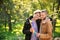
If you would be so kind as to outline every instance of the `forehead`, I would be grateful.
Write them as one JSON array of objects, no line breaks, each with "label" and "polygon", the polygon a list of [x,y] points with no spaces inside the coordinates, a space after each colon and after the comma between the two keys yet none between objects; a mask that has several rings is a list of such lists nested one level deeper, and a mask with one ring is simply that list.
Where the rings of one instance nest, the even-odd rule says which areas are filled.
[{"label": "forehead", "polygon": [[43,14],[44,14],[48,13],[45,11],[40,12]]},{"label": "forehead", "polygon": [[46,15],[46,13],[44,12],[42,12],[41,15]]}]

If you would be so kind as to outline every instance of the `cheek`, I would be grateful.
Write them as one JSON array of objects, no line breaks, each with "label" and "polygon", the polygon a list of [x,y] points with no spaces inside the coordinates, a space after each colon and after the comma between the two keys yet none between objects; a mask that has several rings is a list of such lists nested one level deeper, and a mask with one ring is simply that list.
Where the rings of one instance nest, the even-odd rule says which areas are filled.
[{"label": "cheek", "polygon": [[45,18],[42,14],[41,18]]},{"label": "cheek", "polygon": [[44,14],[42,14],[41,17],[46,17],[46,15]]},{"label": "cheek", "polygon": [[39,15],[36,16],[39,17]]}]

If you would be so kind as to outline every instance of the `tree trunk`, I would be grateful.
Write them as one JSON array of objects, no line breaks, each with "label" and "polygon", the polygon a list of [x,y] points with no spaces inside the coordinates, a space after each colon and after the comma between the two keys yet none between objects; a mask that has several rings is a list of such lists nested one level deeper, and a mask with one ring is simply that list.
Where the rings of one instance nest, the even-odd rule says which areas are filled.
[{"label": "tree trunk", "polygon": [[11,18],[10,14],[8,14],[8,21],[9,31],[13,31],[12,30]]}]

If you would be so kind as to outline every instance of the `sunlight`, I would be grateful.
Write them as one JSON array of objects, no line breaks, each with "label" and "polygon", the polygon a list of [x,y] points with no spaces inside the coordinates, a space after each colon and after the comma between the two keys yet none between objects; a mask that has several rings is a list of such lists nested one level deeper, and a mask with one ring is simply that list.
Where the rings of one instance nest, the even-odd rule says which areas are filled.
[{"label": "sunlight", "polygon": [[55,31],[59,33],[60,33],[60,28],[56,28],[56,30]]}]

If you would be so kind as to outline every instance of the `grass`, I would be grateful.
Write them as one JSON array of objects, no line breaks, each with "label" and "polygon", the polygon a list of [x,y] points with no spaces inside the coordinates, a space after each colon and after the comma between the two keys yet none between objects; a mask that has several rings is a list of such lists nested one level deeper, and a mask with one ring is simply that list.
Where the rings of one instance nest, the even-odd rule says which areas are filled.
[{"label": "grass", "polygon": [[57,18],[56,29],[55,27],[55,32],[53,33],[54,37],[60,37],[60,20],[58,19]]},{"label": "grass", "polygon": [[0,27],[0,40],[20,40],[18,39],[23,40],[24,40],[24,36],[23,32],[22,34],[23,24],[17,23],[13,25],[12,26],[12,30],[13,28],[12,32],[9,32],[8,29],[9,29],[7,25],[6,29],[6,31],[4,26]]},{"label": "grass", "polygon": [[[12,25],[12,30],[13,28],[12,32],[9,32],[8,29],[8,25],[6,28],[7,31],[5,31],[5,27],[4,26],[0,28],[0,40],[24,40],[25,36],[22,32],[23,26],[23,22],[22,24],[18,23]],[[57,19],[57,24],[56,25],[55,32],[53,34],[54,37],[60,37],[60,20]]]}]

